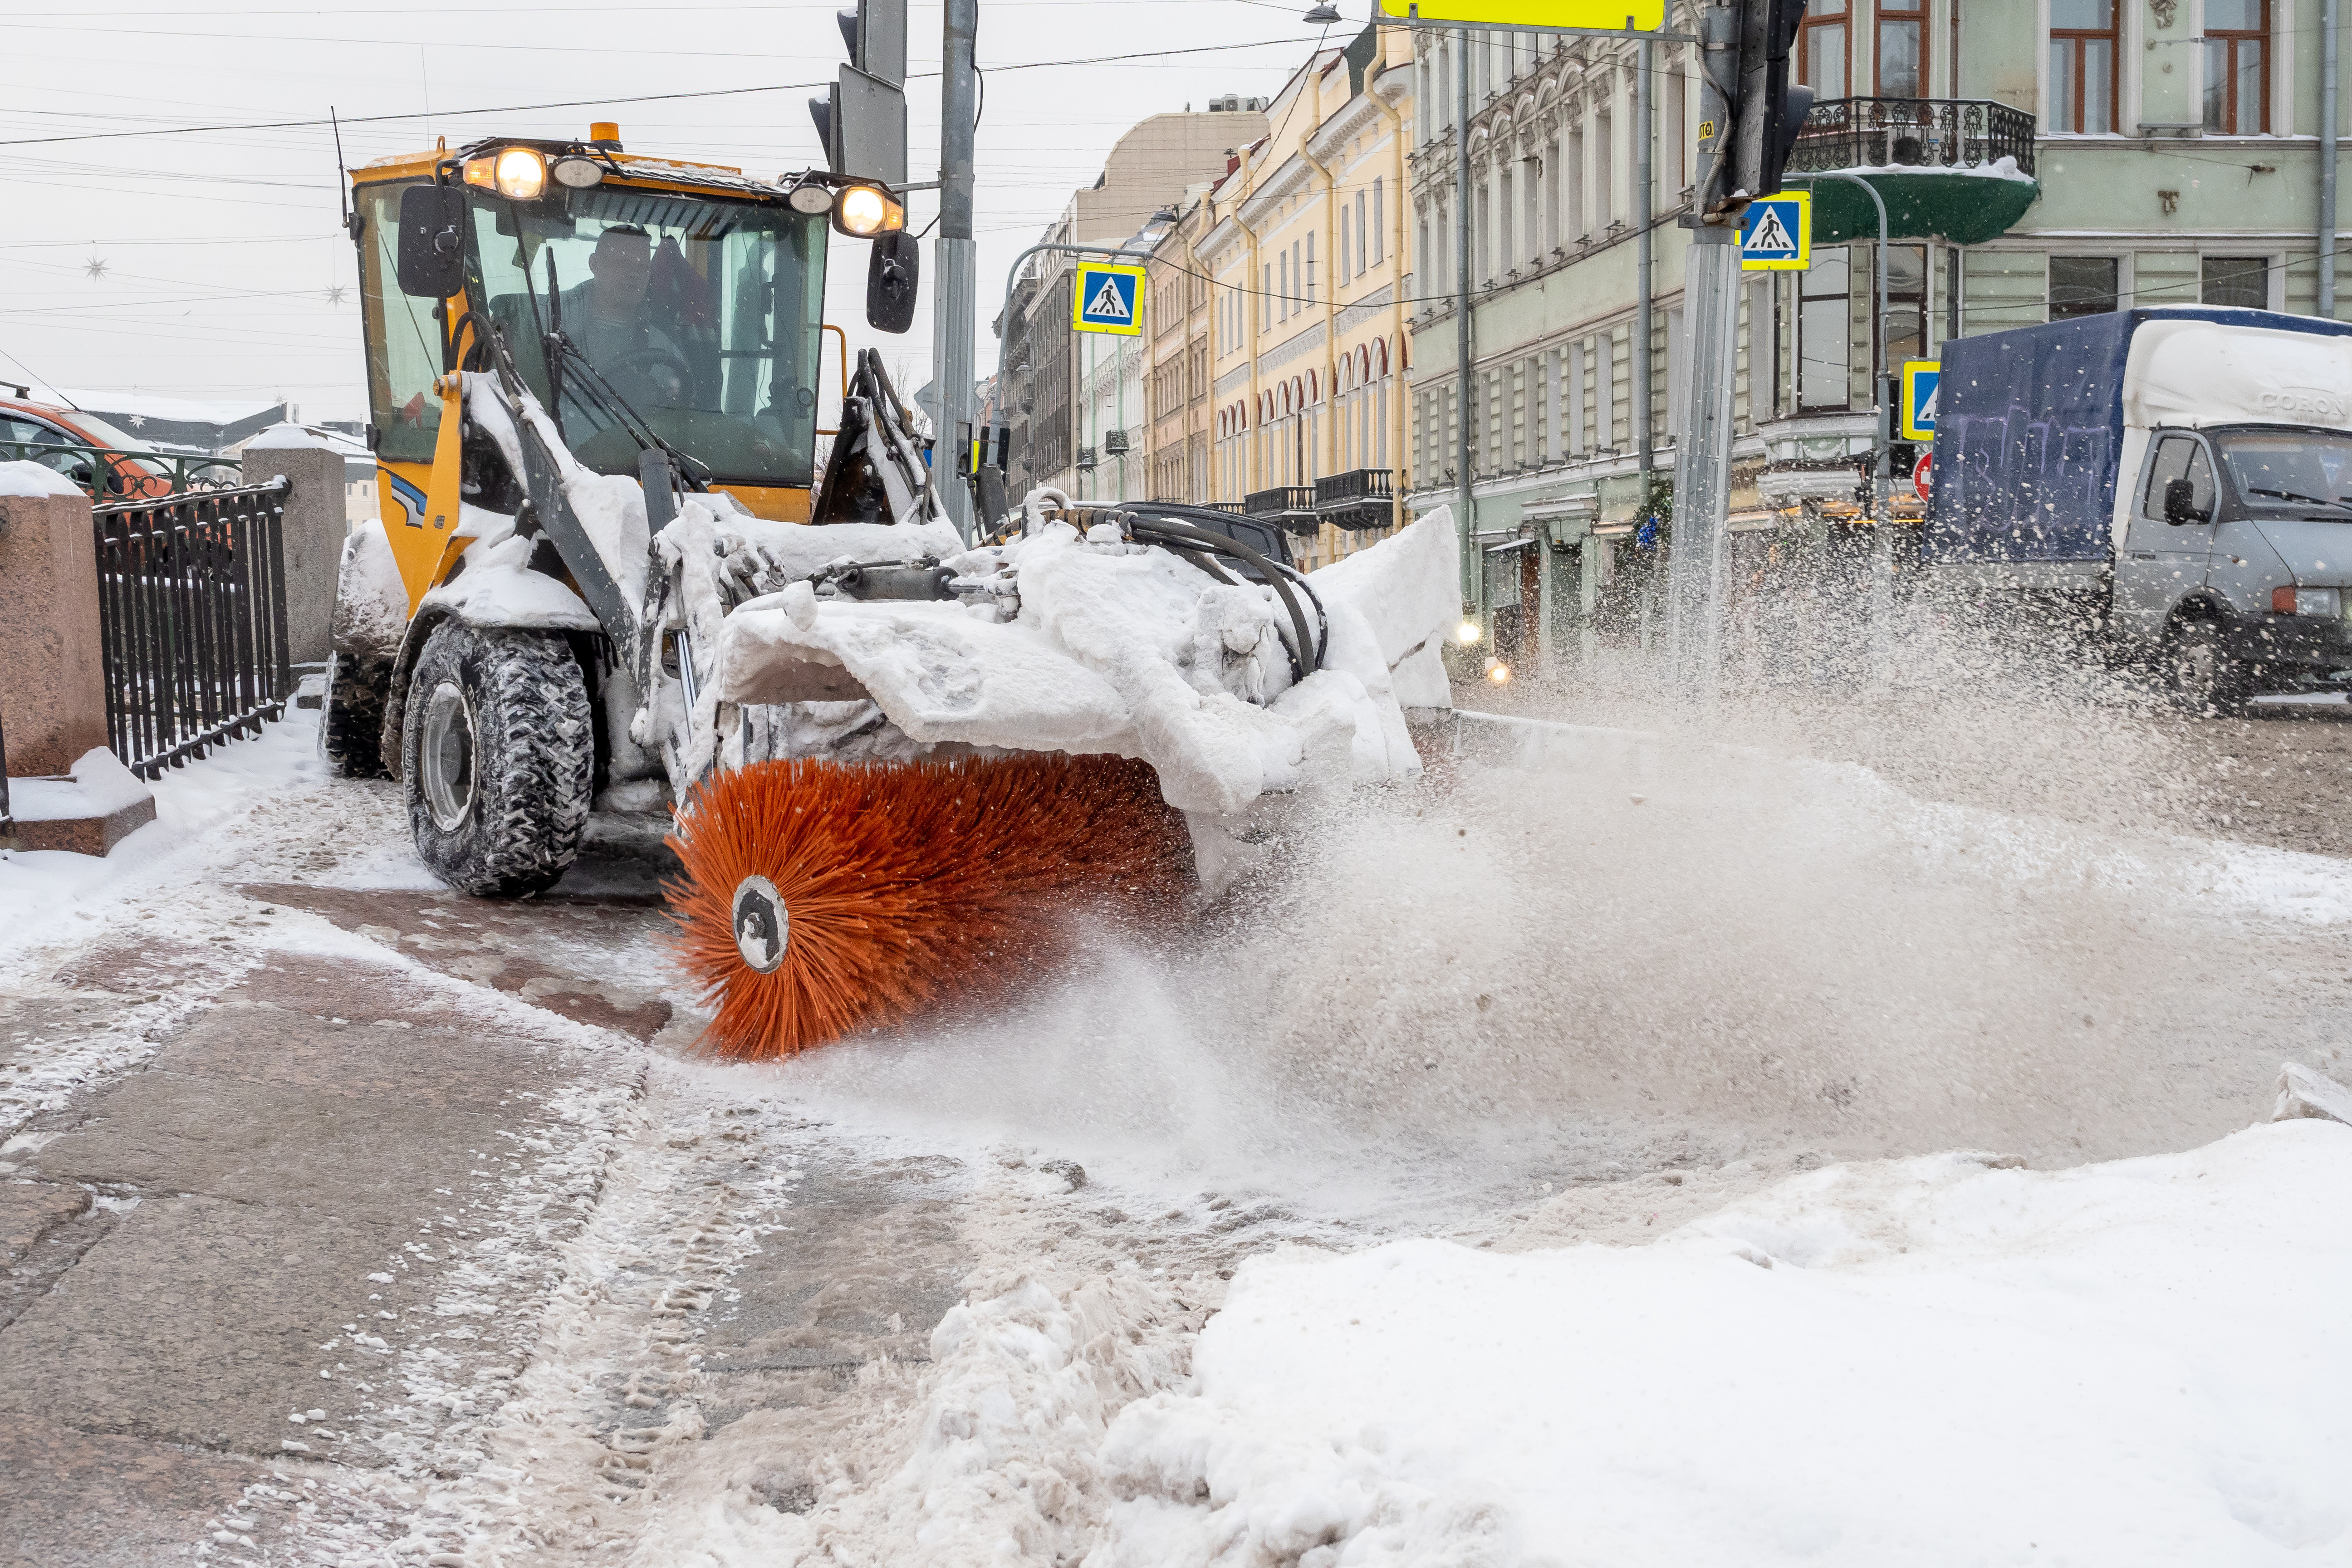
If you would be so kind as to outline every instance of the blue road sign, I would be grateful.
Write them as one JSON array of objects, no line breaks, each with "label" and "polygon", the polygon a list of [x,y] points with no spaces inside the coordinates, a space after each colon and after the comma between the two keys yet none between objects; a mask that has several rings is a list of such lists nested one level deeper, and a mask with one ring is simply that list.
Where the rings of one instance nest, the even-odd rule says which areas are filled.
[{"label": "blue road sign", "polygon": [[1073,326],[1077,331],[1140,336],[1145,269],[1140,266],[1081,261],[1076,268]]},{"label": "blue road sign", "polygon": [[1752,200],[1743,213],[1740,242],[1742,270],[1805,270],[1810,265],[1811,221],[1811,193],[1786,190],[1772,196]]}]

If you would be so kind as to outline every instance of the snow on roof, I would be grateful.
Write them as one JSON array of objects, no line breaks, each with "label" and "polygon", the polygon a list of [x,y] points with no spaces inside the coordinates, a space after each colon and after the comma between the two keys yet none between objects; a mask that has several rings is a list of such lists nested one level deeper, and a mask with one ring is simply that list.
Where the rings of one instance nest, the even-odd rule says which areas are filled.
[{"label": "snow on roof", "polygon": [[54,396],[80,409],[125,420],[132,418],[218,425],[238,424],[274,413],[282,418],[287,405],[283,399],[262,397],[224,398],[189,398],[162,395],[140,391],[107,391],[57,388]]}]

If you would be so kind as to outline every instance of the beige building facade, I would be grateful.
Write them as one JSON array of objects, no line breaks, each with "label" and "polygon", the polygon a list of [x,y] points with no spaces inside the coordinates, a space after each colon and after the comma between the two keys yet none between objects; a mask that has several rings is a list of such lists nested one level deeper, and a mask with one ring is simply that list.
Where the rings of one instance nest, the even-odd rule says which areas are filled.
[{"label": "beige building facade", "polygon": [[1404,190],[1412,106],[1410,42],[1400,30],[1369,26],[1345,47],[1318,51],[1272,100],[1266,137],[1241,151],[1229,171],[1160,245],[1163,253],[1181,241],[1185,268],[1206,280],[1206,384],[1184,416],[1204,435],[1206,485],[1196,498],[1282,522],[1306,566],[1320,565],[1391,531],[1397,520],[1393,497],[1403,489],[1407,425],[1403,385],[1408,316]]}]

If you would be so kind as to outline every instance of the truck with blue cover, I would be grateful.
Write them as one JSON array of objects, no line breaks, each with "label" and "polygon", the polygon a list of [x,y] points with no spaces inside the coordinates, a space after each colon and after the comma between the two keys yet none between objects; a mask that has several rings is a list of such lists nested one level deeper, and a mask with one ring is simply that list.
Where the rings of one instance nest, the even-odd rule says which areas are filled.
[{"label": "truck with blue cover", "polygon": [[2266,311],[2169,306],[2126,310],[1955,340],[1944,345],[1931,502],[1921,549],[1929,583],[1987,601],[2014,600],[2080,618],[2111,656],[2160,674],[2189,708],[2235,713],[2260,694],[2352,690],[2352,324]]}]

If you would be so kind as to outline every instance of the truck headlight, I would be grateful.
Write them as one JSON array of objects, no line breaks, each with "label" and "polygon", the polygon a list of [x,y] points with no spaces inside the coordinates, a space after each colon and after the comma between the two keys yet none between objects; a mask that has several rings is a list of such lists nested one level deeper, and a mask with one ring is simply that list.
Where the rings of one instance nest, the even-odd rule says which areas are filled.
[{"label": "truck headlight", "polygon": [[836,226],[846,236],[862,238],[904,227],[905,216],[903,206],[880,187],[856,184],[842,190],[835,204],[835,216]]},{"label": "truck headlight", "polygon": [[530,148],[511,147],[498,153],[495,165],[495,186],[501,195],[514,201],[530,201],[538,199],[546,188],[547,164],[540,153]]},{"label": "truck headlight", "polygon": [[2279,587],[2273,590],[2272,609],[2274,614],[2336,618],[2342,617],[2342,590],[2336,587]]}]

